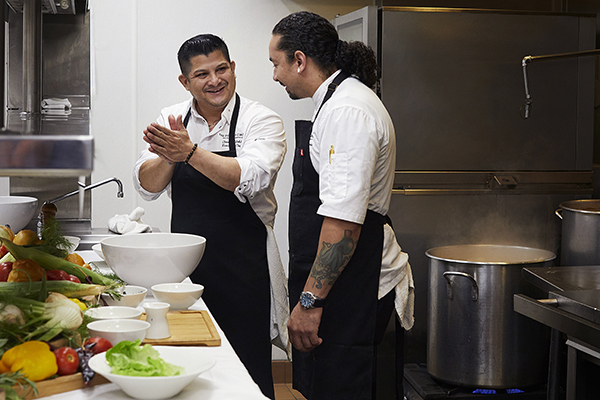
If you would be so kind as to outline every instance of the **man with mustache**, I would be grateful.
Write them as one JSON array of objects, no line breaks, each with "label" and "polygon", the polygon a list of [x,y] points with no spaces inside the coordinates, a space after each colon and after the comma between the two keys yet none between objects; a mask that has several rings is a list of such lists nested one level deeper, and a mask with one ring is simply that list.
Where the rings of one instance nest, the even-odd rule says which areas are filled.
[{"label": "man with mustache", "polygon": [[[281,307],[286,300],[273,301],[270,297],[274,273],[284,277],[272,230],[277,206],[273,191],[274,184],[286,152],[286,143],[282,120],[277,114],[262,105],[239,96],[236,92],[235,62],[230,60],[227,46],[220,37],[204,33],[188,40],[179,48],[178,59],[181,70],[179,81],[192,95],[191,100],[163,109],[158,119],[144,130],[144,139],[149,145],[142,153],[134,169],[134,182],[142,198],[153,201],[166,191],[172,200],[171,231],[201,235],[207,239],[206,250],[200,263],[191,276],[192,281],[205,286],[203,299],[251,375],[266,396],[274,398],[271,364],[271,339],[277,339],[285,350],[288,334],[284,331],[274,332],[270,317],[272,306]],[[284,327],[286,317],[275,324],[280,328]],[[284,316],[290,310],[280,309],[277,315]],[[275,292],[286,293],[280,288]]]}]

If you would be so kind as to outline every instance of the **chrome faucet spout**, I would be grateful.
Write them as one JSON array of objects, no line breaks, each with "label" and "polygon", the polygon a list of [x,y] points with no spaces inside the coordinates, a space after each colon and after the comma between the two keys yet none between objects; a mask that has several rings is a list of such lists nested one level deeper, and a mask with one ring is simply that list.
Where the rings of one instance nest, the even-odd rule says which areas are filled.
[{"label": "chrome faucet spout", "polygon": [[[83,188],[83,191],[87,191],[111,182],[116,182],[118,186],[118,190],[117,195],[118,198],[124,198],[123,187],[122,182],[118,178],[114,177],[113,178],[109,178],[99,182],[86,186],[82,182],[78,182],[79,186]],[[49,204],[58,202],[72,196],[79,194],[81,190],[76,190],[65,194],[50,200],[48,200],[43,204]]]}]

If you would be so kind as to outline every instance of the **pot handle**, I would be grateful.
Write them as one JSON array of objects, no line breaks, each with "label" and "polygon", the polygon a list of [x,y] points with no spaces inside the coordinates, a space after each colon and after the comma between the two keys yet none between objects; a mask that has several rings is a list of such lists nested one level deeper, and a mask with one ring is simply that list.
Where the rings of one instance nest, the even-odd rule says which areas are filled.
[{"label": "pot handle", "polygon": [[450,276],[461,276],[466,278],[470,280],[472,284],[472,300],[477,302],[478,298],[478,286],[475,278],[471,275],[463,272],[447,271],[442,274],[447,281],[447,288],[448,298],[452,300],[452,286],[453,282],[451,281]]},{"label": "pot handle", "polygon": [[555,215],[557,215],[561,220],[563,219],[562,214],[562,209],[560,208],[556,210],[555,211]]}]

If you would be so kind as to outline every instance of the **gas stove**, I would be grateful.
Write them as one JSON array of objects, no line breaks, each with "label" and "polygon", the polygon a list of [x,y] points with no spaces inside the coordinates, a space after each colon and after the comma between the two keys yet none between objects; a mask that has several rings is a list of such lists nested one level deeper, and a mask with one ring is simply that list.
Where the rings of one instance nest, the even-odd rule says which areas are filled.
[{"label": "gas stove", "polygon": [[455,386],[441,382],[432,377],[427,371],[426,365],[422,364],[406,364],[404,367],[404,395],[407,400],[448,399],[460,400],[464,399],[469,400],[478,400],[482,399],[491,400],[546,400],[546,385],[544,384],[528,388],[498,389],[493,390],[482,388],[470,388]]}]

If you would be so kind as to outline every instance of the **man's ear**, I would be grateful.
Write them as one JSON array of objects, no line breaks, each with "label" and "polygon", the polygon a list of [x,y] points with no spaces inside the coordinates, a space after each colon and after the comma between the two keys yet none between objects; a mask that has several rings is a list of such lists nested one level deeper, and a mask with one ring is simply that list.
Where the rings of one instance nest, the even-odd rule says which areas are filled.
[{"label": "man's ear", "polygon": [[181,73],[178,77],[178,79],[180,82],[184,87],[188,92],[189,90],[189,82],[186,76],[182,74]]},{"label": "man's ear", "polygon": [[296,67],[298,71],[298,73],[302,72],[306,66],[307,59],[306,55],[302,51],[298,50],[294,53],[294,67]]}]

